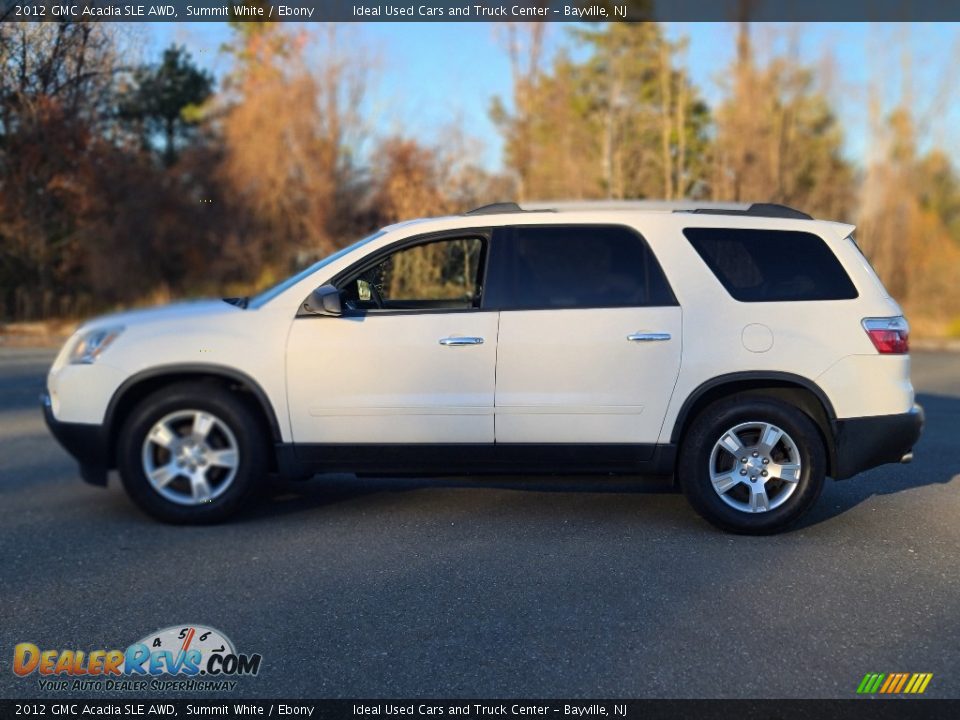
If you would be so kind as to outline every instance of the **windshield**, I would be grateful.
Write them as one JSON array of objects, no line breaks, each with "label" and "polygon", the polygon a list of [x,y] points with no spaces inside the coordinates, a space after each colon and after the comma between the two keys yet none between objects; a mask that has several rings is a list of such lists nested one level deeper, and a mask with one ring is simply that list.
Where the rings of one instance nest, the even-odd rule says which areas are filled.
[{"label": "windshield", "polygon": [[360,247],[385,234],[386,230],[380,230],[314,263],[298,273],[284,280],[278,284],[256,295],[250,299],[248,306],[252,308],[258,308],[273,299],[320,269]]}]

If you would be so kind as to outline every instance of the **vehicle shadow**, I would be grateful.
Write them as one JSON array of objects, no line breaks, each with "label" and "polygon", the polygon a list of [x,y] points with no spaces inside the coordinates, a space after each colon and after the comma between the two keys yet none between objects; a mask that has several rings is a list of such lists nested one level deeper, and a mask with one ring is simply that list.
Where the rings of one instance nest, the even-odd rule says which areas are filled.
[{"label": "vehicle shadow", "polygon": [[[397,493],[442,489],[477,489],[506,490],[524,493],[567,493],[575,506],[577,502],[576,495],[621,493],[625,498],[638,495],[676,495],[678,490],[670,477],[518,475],[512,476],[415,478],[409,477],[361,477],[339,474],[319,476],[307,481],[293,482],[273,481],[259,502],[242,512],[237,521],[255,521],[272,516],[299,513],[373,496],[395,497]],[[960,456],[957,452],[956,431],[960,426],[960,398],[922,393],[918,398],[926,413],[926,425],[912,464],[883,466],[845,481],[828,480],[820,500],[794,530],[802,530],[839,516],[874,496],[895,494],[928,485],[948,483],[960,473]],[[644,512],[644,502],[628,502],[630,512],[639,513],[641,522],[655,519]],[[662,510],[661,503],[652,503],[649,508]]]},{"label": "vehicle shadow", "polygon": [[304,512],[340,503],[350,502],[372,496],[391,496],[425,490],[446,490],[465,489],[469,490],[514,491],[524,493],[569,494],[572,498],[579,494],[676,495],[677,491],[670,477],[611,476],[607,475],[593,476],[519,475],[419,477],[357,477],[347,474],[318,475],[310,480],[289,482],[274,479],[262,495],[261,501],[242,511],[235,521],[254,521],[272,516]]},{"label": "vehicle shadow", "polygon": [[895,464],[882,466],[845,480],[835,482],[829,479],[819,502],[796,526],[797,530],[812,526],[843,514],[874,496],[892,495],[926,486],[951,483],[960,473],[960,444],[957,439],[960,428],[960,398],[933,394],[918,394],[917,401],[925,410],[925,425],[923,433],[914,451],[914,460],[908,464]]}]

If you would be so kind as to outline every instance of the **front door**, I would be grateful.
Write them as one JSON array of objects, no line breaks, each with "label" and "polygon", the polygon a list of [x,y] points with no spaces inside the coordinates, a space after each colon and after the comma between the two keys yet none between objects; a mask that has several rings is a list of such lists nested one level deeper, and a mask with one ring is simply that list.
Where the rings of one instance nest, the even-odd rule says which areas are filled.
[{"label": "front door", "polygon": [[643,238],[624,226],[520,226],[496,232],[492,242],[487,302],[500,310],[496,396],[496,443],[558,443],[655,445],[680,368],[682,313],[662,272]]},{"label": "front door", "polygon": [[292,328],[287,347],[288,401],[295,444],[492,443],[495,437],[493,412],[498,321],[498,313],[481,310],[482,277],[487,239],[482,233],[426,238],[407,242],[362,261],[339,280],[343,317],[298,316]]}]

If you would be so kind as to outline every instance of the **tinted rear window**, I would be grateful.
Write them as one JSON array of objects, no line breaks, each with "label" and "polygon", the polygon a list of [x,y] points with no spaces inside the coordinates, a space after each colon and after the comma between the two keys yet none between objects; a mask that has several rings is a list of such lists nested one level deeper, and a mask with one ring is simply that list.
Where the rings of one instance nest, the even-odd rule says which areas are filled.
[{"label": "tinted rear window", "polygon": [[656,260],[641,236],[625,227],[613,226],[521,226],[497,230],[494,234],[483,306],[507,310],[620,307],[674,305],[676,301]]},{"label": "tinted rear window", "polygon": [[823,240],[814,234],[796,231],[718,228],[687,228],[683,232],[700,256],[734,299],[745,302],[809,301],[854,299],[858,293],[843,267]]}]

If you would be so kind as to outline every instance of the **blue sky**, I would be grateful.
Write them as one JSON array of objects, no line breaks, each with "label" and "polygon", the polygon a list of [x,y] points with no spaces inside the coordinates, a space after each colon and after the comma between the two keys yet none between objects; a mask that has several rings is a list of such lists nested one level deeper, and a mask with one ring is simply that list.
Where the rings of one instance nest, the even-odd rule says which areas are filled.
[{"label": "blue sky", "polygon": [[[451,124],[459,124],[467,135],[481,141],[479,159],[488,169],[500,168],[502,145],[487,112],[492,96],[510,97],[510,69],[495,23],[352,23],[343,27],[350,44],[376,61],[369,99],[372,124],[378,134],[399,131],[429,142]],[[846,154],[861,165],[869,152],[868,87],[876,88],[885,107],[897,103],[905,89],[922,117],[929,119],[924,128],[927,141],[944,145],[952,152],[960,151],[960,134],[954,130],[960,121],[960,82],[950,76],[960,57],[960,24],[803,23],[792,26],[753,24],[753,38],[759,51],[795,52],[802,62],[831,68],[823,76],[846,133]],[[732,58],[736,27],[729,23],[667,23],[668,35],[690,40],[685,65],[710,104],[716,104],[722,96],[723,75]],[[220,75],[227,67],[227,59],[217,51],[231,33],[224,23],[153,23],[135,26],[144,58],[152,61],[169,42],[183,43],[200,63]],[[548,25],[547,53],[571,44],[567,24],[555,23]],[[909,58],[909,83],[901,70],[904,58]]]}]

